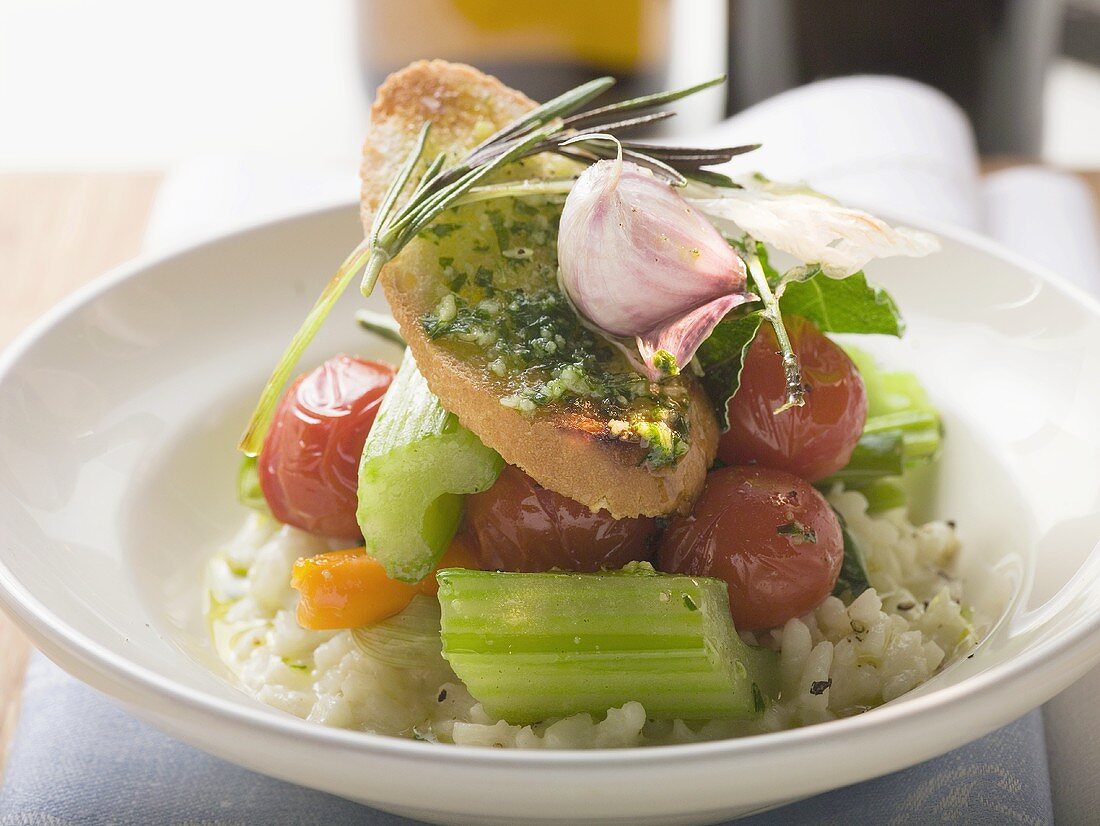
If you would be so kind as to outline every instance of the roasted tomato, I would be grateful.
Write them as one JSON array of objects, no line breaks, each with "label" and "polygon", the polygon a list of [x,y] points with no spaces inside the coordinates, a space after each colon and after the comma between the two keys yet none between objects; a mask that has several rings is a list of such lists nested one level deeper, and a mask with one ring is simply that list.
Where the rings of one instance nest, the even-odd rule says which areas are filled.
[{"label": "roasted tomato", "polygon": [[258,460],[259,483],[275,519],[314,534],[350,541],[362,541],[356,518],[358,467],[364,443],[373,424],[382,399],[395,374],[390,365],[339,355],[328,360],[315,370],[296,379],[280,403]]},{"label": "roasted tomato", "polygon": [[721,578],[728,584],[732,614],[736,628],[745,631],[775,627],[814,608],[832,592],[843,562],[843,540],[839,520],[820,493],[804,480],[787,472],[757,467],[727,467],[710,472],[703,492],[689,516],[674,518],[662,540],[658,564],[662,571]]},{"label": "roasted tomato", "polygon": [[728,405],[730,428],[719,440],[718,457],[727,464],[755,464],[788,471],[811,481],[826,477],[845,466],[862,432],[867,413],[866,392],[856,366],[842,349],[818,330],[811,322],[799,317],[787,317],[785,321],[794,351],[798,355],[807,389],[804,406],[774,413],[785,401],[785,381],[780,352],[773,328],[768,324],[762,324],[746,355],[739,389]]},{"label": "roasted tomato", "polygon": [[484,570],[538,572],[558,568],[571,571],[592,572],[605,568],[618,568],[631,561],[652,559],[658,522],[651,518],[614,519],[605,511],[594,512],[582,504],[542,487],[516,466],[506,466],[492,487],[481,493],[470,495],[466,501],[465,529],[472,538],[479,567]]}]

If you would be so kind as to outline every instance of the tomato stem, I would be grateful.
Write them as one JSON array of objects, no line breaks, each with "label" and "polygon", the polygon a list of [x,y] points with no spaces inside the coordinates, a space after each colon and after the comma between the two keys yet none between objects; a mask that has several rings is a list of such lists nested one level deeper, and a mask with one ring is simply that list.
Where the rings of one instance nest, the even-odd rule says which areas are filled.
[{"label": "tomato stem", "polygon": [[801,366],[792,346],[783,322],[778,299],[772,290],[762,266],[759,255],[751,252],[746,255],[746,263],[757,291],[765,306],[762,314],[770,322],[775,332],[780,349],[785,376],[786,402],[774,411],[776,415],[790,408],[805,406],[805,387],[801,373]]}]

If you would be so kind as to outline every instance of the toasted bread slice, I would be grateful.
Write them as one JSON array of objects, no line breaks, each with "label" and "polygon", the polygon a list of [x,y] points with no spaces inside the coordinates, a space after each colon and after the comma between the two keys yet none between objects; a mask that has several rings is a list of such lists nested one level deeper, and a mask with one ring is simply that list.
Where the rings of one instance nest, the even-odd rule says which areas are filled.
[{"label": "toasted bread slice", "polygon": [[[686,375],[663,383],[659,392],[678,397],[679,421],[686,426],[688,448],[675,463],[654,469],[646,463],[647,441],[623,437],[621,424],[589,402],[553,404],[525,413],[501,403],[510,390],[486,365],[460,346],[448,346],[430,336],[425,323],[449,291],[445,276],[463,263],[465,238],[459,237],[446,257],[441,256],[440,240],[425,232],[382,269],[380,280],[394,315],[431,389],[459,420],[510,463],[519,466],[543,486],[595,509],[605,509],[617,518],[685,512],[699,494],[716,451],[718,427],[710,404],[698,382]],[[426,158],[445,150],[453,162],[480,141],[535,105],[527,97],[469,66],[434,61],[418,62],[390,76],[379,89],[363,154],[362,222],[370,230],[373,214],[425,121],[433,122]],[[513,177],[563,177],[562,160],[541,155],[525,160]],[[462,213],[474,207],[463,207],[452,215],[439,218],[446,228],[464,226],[462,220],[486,226],[485,213]],[[502,247],[493,241],[494,269],[507,270]],[[556,265],[556,252],[548,242],[550,262],[543,270]],[[486,250],[489,244],[474,242],[474,249]],[[577,171],[568,165],[565,175]]]}]

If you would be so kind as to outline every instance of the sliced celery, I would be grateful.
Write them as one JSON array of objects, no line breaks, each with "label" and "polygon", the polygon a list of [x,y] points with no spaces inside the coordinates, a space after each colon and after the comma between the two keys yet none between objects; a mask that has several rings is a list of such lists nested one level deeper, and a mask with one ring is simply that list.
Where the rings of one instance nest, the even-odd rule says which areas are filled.
[{"label": "sliced celery", "polygon": [[745,645],[732,627],[726,583],[716,579],[660,574],[642,563],[621,572],[583,574],[563,572],[509,573],[448,569],[438,572],[443,651],[454,670],[489,713],[513,723],[528,723],[585,711],[597,715],[630,701],[640,701],[650,718],[675,719],[746,718],[763,711],[766,697],[776,696],[777,664],[775,653]]},{"label": "sliced celery", "polygon": [[901,475],[904,470],[904,436],[899,432],[871,433],[864,432],[854,448],[847,465],[827,479],[824,486],[827,490],[834,482],[842,482],[847,487],[859,487],[880,478]]},{"label": "sliced celery", "polygon": [[937,456],[941,445],[942,429],[938,415],[933,411],[910,409],[868,417],[864,429],[864,437],[873,434],[877,435],[898,434],[902,437],[904,458],[907,463],[912,463],[930,460]]},{"label": "sliced celery", "polygon": [[433,597],[426,595],[416,595],[404,610],[395,615],[375,624],[352,629],[351,636],[358,647],[372,659],[394,667],[425,670],[446,669],[441,656],[439,606]]},{"label": "sliced celery", "polygon": [[[866,389],[868,404],[868,414],[863,433],[846,466],[818,484],[826,489],[836,482],[861,490],[890,477],[901,477],[907,467],[933,460],[938,456],[942,439],[942,427],[939,416],[918,379],[912,373],[883,371],[869,354],[854,347],[845,347],[848,353],[858,367]],[[890,500],[890,507],[898,506],[897,495],[905,496],[899,487],[894,486],[891,490],[878,491]]]},{"label": "sliced celery", "polygon": [[503,466],[502,458],[461,425],[455,416],[444,409],[420,373],[408,349],[399,370],[386,395],[365,444],[359,471],[357,517],[369,554],[379,561],[391,578],[416,583],[430,573],[452,538],[462,515],[463,495],[484,490],[492,485]]},{"label": "sliced celery", "polygon": [[896,413],[917,411],[936,415],[936,411],[920,381],[914,374],[902,371],[890,371],[882,369],[871,355],[855,347],[844,347],[845,350],[857,366],[865,386],[868,403],[868,419]]},{"label": "sliced celery", "polygon": [[269,512],[269,508],[260,485],[258,473],[258,461],[256,457],[250,456],[243,456],[238,470],[237,483],[237,495],[240,503],[250,508],[263,512]]},{"label": "sliced celery", "polygon": [[897,480],[889,479],[877,479],[859,488],[860,493],[867,499],[867,512],[872,515],[907,505],[907,496],[905,490]]},{"label": "sliced celery", "polygon": [[907,466],[929,461],[937,456],[941,445],[941,431],[939,421],[935,415],[917,411],[908,411],[867,418],[862,435],[853,450],[846,466],[825,480],[826,489],[834,482],[842,482],[848,487],[861,487],[881,478],[903,475]]}]

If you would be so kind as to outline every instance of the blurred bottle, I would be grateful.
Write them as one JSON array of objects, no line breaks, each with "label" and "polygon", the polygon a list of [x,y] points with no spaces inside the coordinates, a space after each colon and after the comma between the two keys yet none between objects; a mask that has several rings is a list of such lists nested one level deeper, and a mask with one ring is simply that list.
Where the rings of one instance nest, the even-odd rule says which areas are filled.
[{"label": "blurred bottle", "polygon": [[779,92],[821,78],[868,73],[900,75],[928,83],[950,95],[971,116],[982,154],[1037,155],[1040,150],[1043,88],[1047,68],[1058,47],[1063,8],[1062,0],[761,0],[729,0],[730,81],[727,108],[730,114]]},{"label": "blurred bottle", "polygon": [[365,82],[370,95],[388,74],[419,58],[440,58],[473,64],[536,100],[546,100],[574,86],[603,75],[614,75],[619,81],[606,99],[624,99],[664,89],[668,75],[669,47],[669,0],[449,0],[358,0],[359,52]]}]

